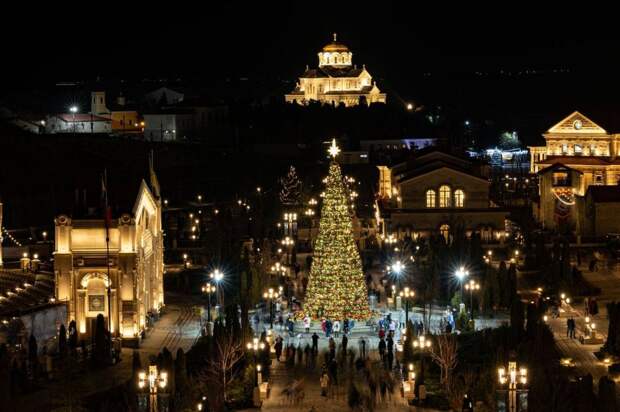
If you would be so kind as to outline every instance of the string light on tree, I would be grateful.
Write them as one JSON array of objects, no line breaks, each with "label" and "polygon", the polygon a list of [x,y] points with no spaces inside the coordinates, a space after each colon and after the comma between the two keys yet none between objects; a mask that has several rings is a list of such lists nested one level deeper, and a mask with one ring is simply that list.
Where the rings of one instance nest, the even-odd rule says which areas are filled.
[{"label": "string light on tree", "polygon": [[[346,318],[361,319],[368,319],[370,315],[370,310],[368,305],[366,284],[359,252],[353,236],[353,229],[349,206],[349,202],[340,167],[335,160],[330,163],[327,185],[323,198],[319,228],[319,233],[315,244],[313,264],[310,271],[305,310],[312,317],[328,317],[332,319],[342,319]],[[335,159],[340,151],[334,139],[328,153]]]}]

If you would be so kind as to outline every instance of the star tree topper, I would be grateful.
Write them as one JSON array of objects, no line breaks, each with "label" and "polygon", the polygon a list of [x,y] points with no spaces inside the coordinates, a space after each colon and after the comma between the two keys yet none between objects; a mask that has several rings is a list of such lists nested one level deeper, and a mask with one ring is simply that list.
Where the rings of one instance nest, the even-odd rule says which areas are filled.
[{"label": "star tree topper", "polygon": [[340,153],[341,149],[337,146],[335,138],[332,140],[332,144],[329,149],[328,152],[333,158],[335,161],[336,156]]}]

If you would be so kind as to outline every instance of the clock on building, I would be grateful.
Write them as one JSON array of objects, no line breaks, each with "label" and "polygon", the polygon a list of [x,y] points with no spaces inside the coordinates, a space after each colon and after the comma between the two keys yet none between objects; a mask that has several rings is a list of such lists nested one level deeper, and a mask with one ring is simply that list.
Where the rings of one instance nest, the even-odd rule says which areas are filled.
[{"label": "clock on building", "polygon": [[575,120],[573,124],[573,127],[577,130],[581,129],[583,125],[581,120]]}]

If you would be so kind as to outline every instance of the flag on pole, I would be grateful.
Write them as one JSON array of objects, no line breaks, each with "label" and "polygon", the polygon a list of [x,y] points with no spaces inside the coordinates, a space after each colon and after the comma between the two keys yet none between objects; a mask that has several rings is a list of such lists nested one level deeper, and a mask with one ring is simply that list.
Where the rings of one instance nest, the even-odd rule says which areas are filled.
[{"label": "flag on pole", "polygon": [[106,228],[109,228],[112,220],[111,211],[108,200],[107,183],[107,170],[104,170],[104,172],[102,175],[102,180],[101,182],[102,186],[101,191],[102,189],[102,203]]}]

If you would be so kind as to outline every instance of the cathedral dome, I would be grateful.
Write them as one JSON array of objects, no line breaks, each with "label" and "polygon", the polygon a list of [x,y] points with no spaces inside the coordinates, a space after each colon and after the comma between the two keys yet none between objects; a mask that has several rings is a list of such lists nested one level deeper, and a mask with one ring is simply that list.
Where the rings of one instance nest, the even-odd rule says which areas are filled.
[{"label": "cathedral dome", "polygon": [[319,57],[319,67],[325,66],[342,67],[346,67],[351,66],[352,58],[352,54],[347,46],[337,41],[337,34],[333,33],[333,41],[322,48],[321,52],[318,53]]},{"label": "cathedral dome", "polygon": [[349,48],[345,45],[341,43],[337,42],[337,35],[335,32],[333,35],[333,41],[322,48],[323,53],[324,52],[349,52]]}]

